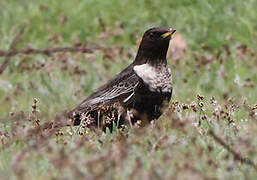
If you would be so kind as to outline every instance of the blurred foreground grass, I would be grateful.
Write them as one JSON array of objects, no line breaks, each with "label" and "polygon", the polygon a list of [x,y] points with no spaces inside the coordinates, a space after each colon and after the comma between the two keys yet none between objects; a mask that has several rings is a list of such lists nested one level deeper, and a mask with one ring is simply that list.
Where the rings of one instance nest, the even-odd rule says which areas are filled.
[{"label": "blurred foreground grass", "polygon": [[[41,55],[19,55],[12,58],[6,70],[0,76],[0,173],[1,179],[61,178],[74,179],[84,178],[93,179],[211,179],[256,179],[257,173],[253,166],[235,160],[231,154],[208,134],[209,130],[214,130],[229,146],[256,164],[257,159],[256,150],[257,142],[256,138],[257,126],[256,114],[257,92],[257,63],[256,44],[257,40],[256,1],[250,0],[243,1],[235,0],[206,1],[202,0],[160,1],[114,1],[76,0],[72,1],[28,0],[2,0],[0,4],[1,50],[7,50],[11,41],[22,25],[28,23],[24,33],[16,48],[23,49],[29,47],[42,48],[86,43],[90,46],[100,45],[105,48],[92,54],[70,53],[60,53],[49,56]],[[171,26],[178,30],[176,37],[172,40],[169,59],[174,81],[174,92],[171,107],[159,121],[145,128],[133,129],[129,128],[121,132],[117,130],[112,134],[104,134],[83,129],[64,128],[51,130],[35,125],[34,121],[39,119],[42,126],[45,122],[54,120],[57,114],[78,104],[95,89],[112,77],[131,62],[135,56],[139,39],[144,31],[152,26]],[[36,115],[32,111],[31,106],[34,98],[38,99]],[[203,100],[197,98],[197,93],[206,96]],[[1,57],[0,62],[5,58]]]}]

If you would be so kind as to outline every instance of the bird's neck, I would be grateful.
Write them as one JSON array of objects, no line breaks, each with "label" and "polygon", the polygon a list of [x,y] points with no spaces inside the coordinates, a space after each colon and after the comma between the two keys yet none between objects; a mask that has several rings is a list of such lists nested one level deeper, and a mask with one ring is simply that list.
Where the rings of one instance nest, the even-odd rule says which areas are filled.
[{"label": "bird's neck", "polygon": [[169,45],[168,43],[167,45],[160,47],[160,46],[149,48],[145,47],[141,45],[140,46],[138,50],[138,52],[134,62],[135,65],[138,65],[147,63],[151,65],[156,66],[165,64],[166,66],[167,62],[167,58],[166,58]]}]

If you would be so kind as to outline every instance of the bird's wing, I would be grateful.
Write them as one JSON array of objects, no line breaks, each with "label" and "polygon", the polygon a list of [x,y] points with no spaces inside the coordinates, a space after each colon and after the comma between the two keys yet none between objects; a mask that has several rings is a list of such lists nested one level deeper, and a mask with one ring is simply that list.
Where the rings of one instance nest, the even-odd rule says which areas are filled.
[{"label": "bird's wing", "polygon": [[95,110],[100,104],[104,104],[118,102],[126,102],[133,96],[135,88],[136,88],[139,82],[139,78],[138,77],[134,72],[135,71],[124,71],[126,72],[121,72],[117,77],[105,85],[101,87],[94,93],[86,99],[72,111],[74,112],[78,112],[78,113],[90,110]]},{"label": "bird's wing", "polygon": [[83,104],[87,104],[89,105],[101,103],[107,101],[113,100],[122,96],[123,95],[133,93],[134,90],[138,83],[138,78],[134,73],[133,75],[128,77],[129,78],[124,79],[117,84],[114,84],[114,85],[110,87],[110,86],[98,93],[98,96],[89,99],[82,103],[81,105]]}]

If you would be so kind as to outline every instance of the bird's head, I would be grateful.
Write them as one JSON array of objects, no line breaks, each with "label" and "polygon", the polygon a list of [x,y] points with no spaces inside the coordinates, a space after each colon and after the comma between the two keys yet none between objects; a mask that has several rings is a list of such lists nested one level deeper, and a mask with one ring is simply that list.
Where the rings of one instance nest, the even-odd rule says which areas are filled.
[{"label": "bird's head", "polygon": [[152,44],[157,43],[162,44],[169,41],[172,37],[172,36],[176,31],[176,30],[171,28],[155,27],[150,29],[145,32],[142,39],[142,43]]},{"label": "bird's head", "polygon": [[136,59],[136,61],[137,61],[145,59],[151,60],[150,59],[154,60],[161,59],[166,59],[167,51],[169,46],[169,42],[172,37],[172,36],[176,31],[177,30],[170,28],[156,27],[150,29],[145,32],[141,41]]}]

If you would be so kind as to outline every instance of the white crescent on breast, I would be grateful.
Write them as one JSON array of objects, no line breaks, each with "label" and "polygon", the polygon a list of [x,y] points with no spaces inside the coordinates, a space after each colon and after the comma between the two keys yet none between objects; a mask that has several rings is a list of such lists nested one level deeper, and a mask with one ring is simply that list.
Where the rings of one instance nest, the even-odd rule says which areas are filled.
[{"label": "white crescent on breast", "polygon": [[135,67],[133,69],[137,75],[142,79],[144,83],[148,85],[150,91],[155,92],[171,92],[172,90],[172,78],[170,68],[169,69],[168,65],[161,65],[153,66],[147,63],[145,64],[133,66]]}]

